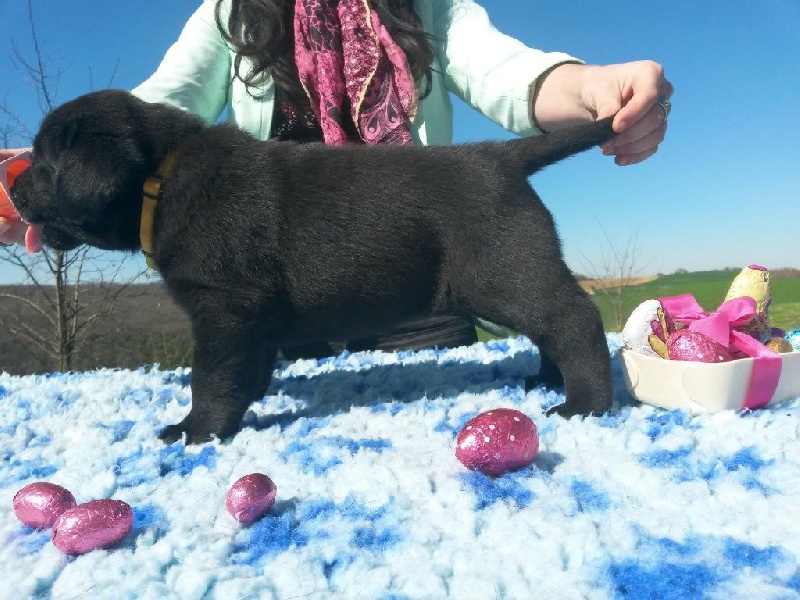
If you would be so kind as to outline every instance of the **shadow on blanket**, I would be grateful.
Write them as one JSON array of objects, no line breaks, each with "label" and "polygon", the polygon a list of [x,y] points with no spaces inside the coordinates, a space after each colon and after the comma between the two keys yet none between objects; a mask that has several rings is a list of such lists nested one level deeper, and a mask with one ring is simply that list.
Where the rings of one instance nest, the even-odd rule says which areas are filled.
[{"label": "shadow on blanket", "polygon": [[[442,352],[432,351],[427,359],[410,364],[371,364],[355,370],[334,370],[275,379],[267,395],[284,394],[305,405],[306,407],[287,413],[260,416],[255,423],[246,421],[248,426],[261,430],[277,425],[283,427],[301,418],[329,416],[349,411],[352,407],[369,407],[388,402],[407,404],[421,399],[455,395],[459,393],[483,394],[490,390],[506,387],[519,388],[524,385],[524,378],[538,370],[540,359],[537,351],[530,349],[506,357],[499,361],[486,364],[474,362],[439,362],[437,356]],[[333,359],[334,364],[347,361],[352,355],[346,353]],[[333,390],[349,390],[346,396],[332,395]],[[414,353],[400,353],[400,356],[410,356]],[[316,362],[326,363],[331,358]]]}]

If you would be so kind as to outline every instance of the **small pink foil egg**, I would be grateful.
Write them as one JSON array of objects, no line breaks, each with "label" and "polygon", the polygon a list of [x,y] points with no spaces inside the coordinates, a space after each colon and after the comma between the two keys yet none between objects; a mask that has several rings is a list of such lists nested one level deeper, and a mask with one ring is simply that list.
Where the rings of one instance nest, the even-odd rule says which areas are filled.
[{"label": "small pink foil egg", "polygon": [[247,524],[254,522],[267,513],[274,504],[277,491],[275,483],[268,477],[260,473],[253,473],[244,476],[237,480],[231,487],[227,495],[226,506],[229,513],[239,522]]},{"label": "small pink foil egg", "polygon": [[131,507],[123,501],[107,499],[100,499],[78,505],[64,512],[56,521],[53,534],[53,544],[66,554],[75,555],[83,554],[99,548],[105,548],[113,545],[120,541],[132,530],[133,514]]},{"label": "small pink foil egg", "polygon": [[18,491],[13,500],[13,510],[18,519],[26,525],[39,529],[51,528],[62,513],[76,505],[75,497],[66,489],[58,485],[46,482],[36,482],[27,485]]},{"label": "small pink foil egg", "polygon": [[528,416],[516,410],[502,408],[488,411],[480,414],[469,421],[457,436],[455,457],[468,469],[479,471],[489,476],[496,477],[510,471],[529,466],[537,456],[539,445],[538,433],[535,424]]},{"label": "small pink foil egg", "polygon": [[671,334],[667,344],[669,359],[674,360],[691,361],[711,363],[729,362],[733,357],[729,350],[701,332],[683,329]]}]

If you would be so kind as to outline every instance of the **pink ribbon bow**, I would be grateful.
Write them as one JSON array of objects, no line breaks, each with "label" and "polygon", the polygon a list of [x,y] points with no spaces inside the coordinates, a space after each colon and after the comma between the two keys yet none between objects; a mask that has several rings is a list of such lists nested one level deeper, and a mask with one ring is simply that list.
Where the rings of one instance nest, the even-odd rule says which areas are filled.
[{"label": "pink ribbon bow", "polygon": [[725,302],[713,313],[706,313],[692,295],[688,293],[659,299],[664,311],[668,313],[674,321],[686,325],[690,330],[702,333],[725,347],[733,346],[754,359],[750,382],[742,409],[755,409],[765,407],[774,395],[780,379],[782,367],[782,357],[754,338],[734,329],[749,322],[757,313],[757,306],[755,300],[749,297],[739,297]]}]

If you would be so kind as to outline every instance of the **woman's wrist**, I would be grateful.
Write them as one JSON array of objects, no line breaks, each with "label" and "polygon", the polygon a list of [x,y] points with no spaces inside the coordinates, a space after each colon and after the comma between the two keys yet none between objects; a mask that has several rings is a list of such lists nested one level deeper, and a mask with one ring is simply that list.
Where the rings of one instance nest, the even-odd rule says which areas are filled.
[{"label": "woman's wrist", "polygon": [[532,86],[530,103],[531,109],[531,119],[534,126],[542,132],[549,132],[582,122],[594,120],[595,116],[587,107],[583,94],[586,75],[594,66],[577,63],[563,63],[555,66],[540,76]]}]

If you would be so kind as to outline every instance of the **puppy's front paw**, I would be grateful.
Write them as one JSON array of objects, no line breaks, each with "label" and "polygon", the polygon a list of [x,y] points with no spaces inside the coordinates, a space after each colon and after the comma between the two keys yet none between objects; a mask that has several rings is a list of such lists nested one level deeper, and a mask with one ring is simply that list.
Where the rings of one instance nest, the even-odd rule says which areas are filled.
[{"label": "puppy's front paw", "polygon": [[159,438],[167,444],[173,443],[181,439],[185,432],[186,436],[185,444],[189,445],[206,443],[215,438],[222,440],[232,437],[239,431],[241,421],[240,417],[221,420],[216,420],[209,418],[196,418],[190,413],[181,423],[168,426],[159,434]]},{"label": "puppy's front paw", "polygon": [[159,434],[159,438],[166,444],[170,444],[174,443],[178,441],[182,438],[184,432],[179,423],[178,425],[172,425],[168,426]]},{"label": "puppy's front paw", "polygon": [[215,433],[203,428],[197,428],[190,420],[188,416],[185,420],[178,424],[168,426],[159,434],[159,438],[166,444],[171,444],[182,439],[183,435],[186,434],[185,445],[201,444],[210,441]]}]

